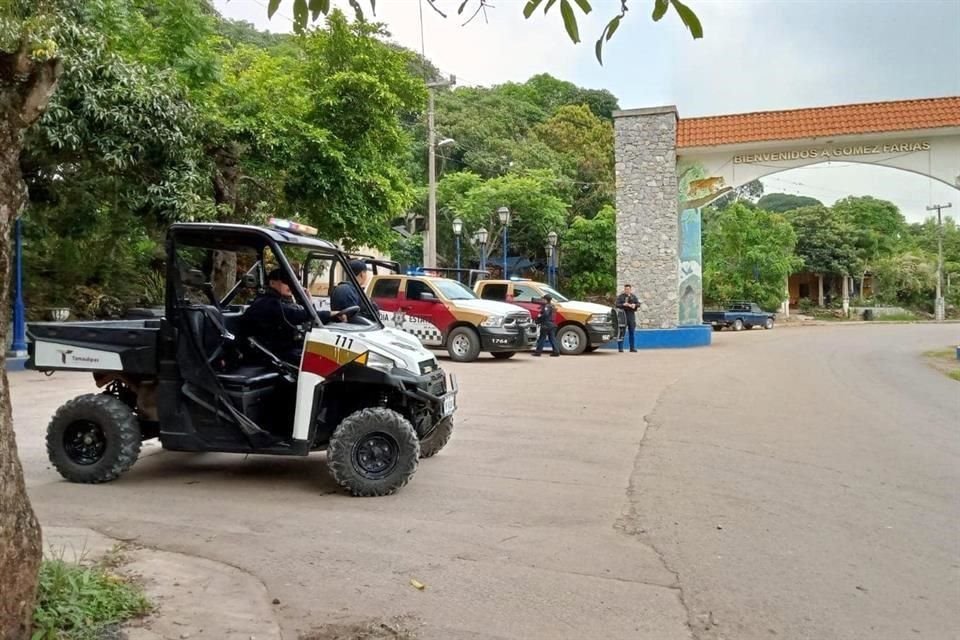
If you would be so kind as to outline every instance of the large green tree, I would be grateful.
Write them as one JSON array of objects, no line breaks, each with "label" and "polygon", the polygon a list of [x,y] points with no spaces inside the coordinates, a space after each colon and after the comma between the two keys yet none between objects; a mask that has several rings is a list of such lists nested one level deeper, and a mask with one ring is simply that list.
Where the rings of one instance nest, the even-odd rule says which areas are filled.
[{"label": "large green tree", "polygon": [[770,193],[762,196],[757,202],[757,206],[767,211],[777,213],[781,213],[803,207],[822,206],[822,203],[817,199],[807,196],[782,193]]},{"label": "large green tree", "polygon": [[[526,175],[510,174],[487,180],[473,173],[458,173],[447,176],[439,183],[437,202],[441,205],[439,229],[450,229],[454,217],[459,217],[464,223],[464,237],[469,240],[481,226],[489,232],[486,256],[502,255],[501,236],[503,229],[497,214],[498,207],[506,206],[512,211],[508,235],[510,255],[543,256],[548,232],[561,232],[565,227],[566,215],[569,204],[560,197],[552,174],[534,172]],[[451,262],[453,257],[453,237],[451,232],[438,234],[438,245],[441,255]],[[466,258],[479,257],[479,249],[468,242],[464,244]]]},{"label": "large green tree", "polygon": [[784,214],[793,227],[797,237],[796,253],[803,261],[804,269],[814,273],[836,275],[849,275],[855,273],[858,266],[857,249],[855,245],[855,232],[848,222],[831,208],[819,204],[790,210]]},{"label": "large green tree", "polygon": [[611,123],[601,120],[585,105],[566,105],[559,108],[550,119],[535,128],[535,135],[547,146],[559,154],[563,159],[565,173],[569,178],[569,185],[572,198],[572,215],[595,216],[604,205],[613,205],[614,187],[613,128]]},{"label": "large green tree", "polygon": [[586,297],[590,295],[604,294],[608,295],[616,290],[616,227],[615,212],[612,206],[606,206],[591,219],[580,217],[575,218],[568,229],[563,234],[561,240],[561,266],[566,288],[571,296]]},{"label": "large green tree", "polygon": [[716,213],[705,227],[703,242],[703,265],[704,297],[710,302],[721,303],[733,300],[748,300],[756,302],[766,309],[775,309],[783,299],[786,278],[803,263],[794,253],[796,246],[796,234],[785,217],[744,203],[736,203]]},{"label": "large green tree", "polygon": [[853,230],[861,278],[861,292],[866,274],[874,268],[880,260],[891,256],[902,246],[907,231],[904,217],[894,203],[869,196],[857,197],[850,196],[836,202],[832,208],[835,214]]}]

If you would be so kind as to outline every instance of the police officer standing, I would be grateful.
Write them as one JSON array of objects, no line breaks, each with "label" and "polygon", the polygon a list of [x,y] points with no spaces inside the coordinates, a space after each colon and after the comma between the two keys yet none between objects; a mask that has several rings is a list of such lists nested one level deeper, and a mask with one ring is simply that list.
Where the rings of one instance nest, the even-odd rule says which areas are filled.
[{"label": "police officer standing", "polygon": [[[619,294],[616,300],[616,307],[624,311],[626,318],[627,327],[626,332],[629,336],[630,352],[636,352],[634,332],[636,327],[636,312],[639,307],[639,301],[632,291],[632,285],[625,283],[622,293]],[[619,352],[623,352],[624,342],[621,338],[618,344]]]},{"label": "police officer standing", "polygon": [[[344,281],[337,285],[331,295],[331,309],[346,309],[353,306],[358,306],[362,309],[357,315],[375,323],[379,322],[379,318],[372,315],[363,303],[364,295],[351,281]],[[362,260],[351,260],[349,264],[349,268],[357,279],[362,289],[369,282],[370,274],[367,263]],[[379,313],[375,303],[370,301],[371,306]]]},{"label": "police officer standing", "polygon": [[561,355],[557,344],[556,325],[556,318],[555,320],[556,309],[552,302],[552,296],[548,294],[543,297],[544,304],[541,307],[537,322],[540,326],[540,334],[537,342],[536,349],[533,355],[539,358],[542,354],[543,348],[545,342],[549,338],[552,349],[551,357],[557,357]]}]

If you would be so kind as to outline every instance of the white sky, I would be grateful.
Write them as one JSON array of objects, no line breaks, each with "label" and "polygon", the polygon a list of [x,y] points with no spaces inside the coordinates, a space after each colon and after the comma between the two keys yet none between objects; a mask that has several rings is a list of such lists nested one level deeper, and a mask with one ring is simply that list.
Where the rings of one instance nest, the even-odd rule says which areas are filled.
[{"label": "white sky", "polygon": [[[705,38],[693,42],[672,10],[660,24],[649,20],[653,0],[630,0],[631,10],[604,51],[604,67],[594,59],[593,44],[619,6],[619,0],[593,0],[594,12],[580,20],[581,45],[574,45],[567,39],[557,6],[546,17],[539,12],[527,22],[521,14],[526,0],[494,0],[486,23],[481,15],[468,26],[455,14],[461,0],[437,0],[437,5],[450,16],[444,20],[423,1],[423,44],[421,40],[420,0],[377,0],[377,20],[386,23],[395,40],[410,49],[421,50],[442,70],[456,75],[460,84],[486,85],[525,80],[542,71],[585,87],[609,89],[625,109],[675,103],[682,117],[960,94],[960,0],[687,0],[704,24]],[[924,219],[926,204],[951,201],[960,207],[960,190],[914,174],[883,168],[835,163],[788,171],[763,179],[766,190],[811,195],[829,204],[846,195],[872,195],[895,202],[910,222]],[[293,0],[284,0],[273,20],[267,20],[266,0],[213,0],[216,7],[227,17],[250,21],[263,30],[289,32]],[[347,0],[333,0],[334,5],[353,15]],[[366,9],[370,0],[359,0]]]}]

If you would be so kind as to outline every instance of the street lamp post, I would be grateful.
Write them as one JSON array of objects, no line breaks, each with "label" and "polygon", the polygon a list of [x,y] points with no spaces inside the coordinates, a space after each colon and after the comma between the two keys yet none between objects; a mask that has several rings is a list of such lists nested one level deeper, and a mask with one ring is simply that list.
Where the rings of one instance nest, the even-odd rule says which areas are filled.
[{"label": "street lamp post", "polygon": [[511,217],[511,212],[505,205],[498,208],[497,213],[500,221],[503,227],[503,275],[504,279],[508,278],[507,260],[508,256],[508,229]]},{"label": "street lamp post", "polygon": [[456,248],[456,268],[461,269],[461,236],[463,225],[462,220],[458,217],[453,219],[452,226],[453,232],[455,236]]},{"label": "street lamp post", "polygon": [[23,253],[22,230],[22,218],[18,217],[14,222],[15,242],[15,290],[13,314],[13,334],[10,352],[11,357],[22,357],[27,354],[25,312],[25,307],[23,297],[23,268],[22,257]]},{"label": "street lamp post", "polygon": [[556,249],[558,238],[558,234],[552,230],[547,236],[547,242],[550,249],[548,253],[548,284],[553,287],[557,287],[556,278]]},{"label": "street lamp post", "polygon": [[488,231],[482,227],[474,234],[479,245],[480,256],[479,263],[479,268],[482,272],[486,270],[486,248],[488,237]]},{"label": "street lamp post", "polygon": [[547,258],[547,283],[549,286],[553,286],[552,275],[552,271],[553,249],[555,248],[548,243],[544,247]]}]

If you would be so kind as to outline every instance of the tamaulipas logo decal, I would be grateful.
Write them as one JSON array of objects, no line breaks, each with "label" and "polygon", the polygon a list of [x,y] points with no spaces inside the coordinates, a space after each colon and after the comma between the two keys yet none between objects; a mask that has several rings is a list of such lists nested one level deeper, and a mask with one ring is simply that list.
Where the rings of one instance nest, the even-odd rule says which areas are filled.
[{"label": "tamaulipas logo decal", "polygon": [[57,351],[61,356],[62,365],[67,363],[67,356],[73,353],[73,350],[57,350]]}]

